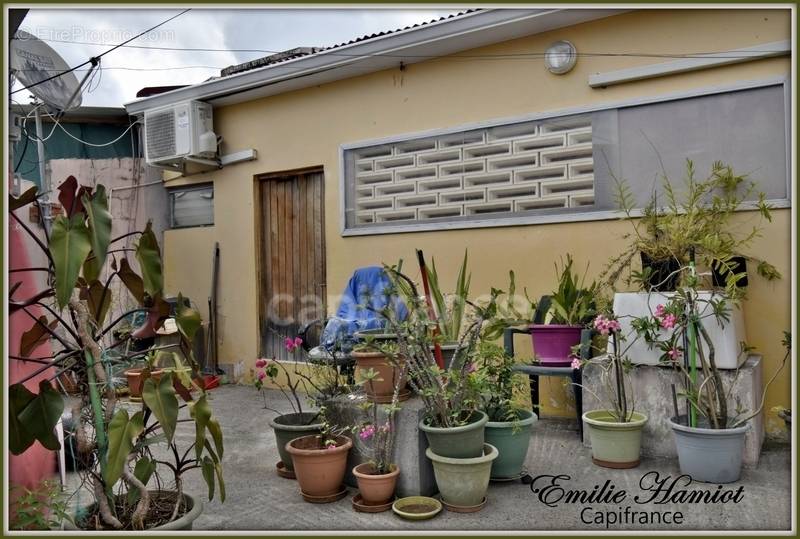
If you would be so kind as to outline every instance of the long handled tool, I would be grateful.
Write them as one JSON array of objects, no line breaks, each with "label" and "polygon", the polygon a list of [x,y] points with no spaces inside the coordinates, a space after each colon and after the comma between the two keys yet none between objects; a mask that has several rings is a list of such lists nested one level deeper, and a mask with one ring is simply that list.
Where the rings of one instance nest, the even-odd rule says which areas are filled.
[{"label": "long handled tool", "polygon": [[[422,250],[418,249],[416,251],[422,278],[423,287],[428,308],[428,313],[431,320],[436,321],[436,325],[434,329],[434,338],[440,334],[440,330],[432,302],[428,280],[427,270]],[[434,344],[434,356],[437,364],[440,369],[444,369],[444,361],[440,345],[437,340]]]}]

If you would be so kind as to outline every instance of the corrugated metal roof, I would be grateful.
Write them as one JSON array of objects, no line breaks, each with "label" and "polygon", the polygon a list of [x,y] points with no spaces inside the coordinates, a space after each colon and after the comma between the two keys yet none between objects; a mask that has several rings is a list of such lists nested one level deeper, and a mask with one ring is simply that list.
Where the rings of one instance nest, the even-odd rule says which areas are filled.
[{"label": "corrugated metal roof", "polygon": [[326,47],[300,47],[242,63],[230,66],[222,70],[220,76],[225,77],[266,66],[280,63],[303,56],[307,56],[321,52],[328,51],[377,38],[459,17],[471,13],[481,11],[481,9],[468,9],[456,13],[400,28],[361,36],[345,42]]}]

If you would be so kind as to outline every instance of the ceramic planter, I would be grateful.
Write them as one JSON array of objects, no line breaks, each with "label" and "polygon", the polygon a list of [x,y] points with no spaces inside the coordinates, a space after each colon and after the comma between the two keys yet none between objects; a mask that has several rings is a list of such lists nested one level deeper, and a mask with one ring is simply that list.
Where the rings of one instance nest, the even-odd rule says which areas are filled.
[{"label": "ceramic planter", "polygon": [[[721,369],[736,369],[747,360],[748,354],[741,354],[741,342],[747,342],[742,308],[730,305],[728,312],[730,320],[721,328],[712,314],[712,307],[708,302],[712,299],[720,299],[720,296],[714,294],[710,291],[701,291],[697,294],[702,303],[698,304],[702,325],[709,335],[714,346],[717,367]],[[613,312],[618,316],[622,334],[630,344],[626,354],[633,364],[658,365],[661,352],[650,348],[643,338],[638,340],[630,322],[635,318],[652,315],[659,304],[667,304],[674,295],[674,293],[623,292],[614,294]],[[667,330],[661,330],[660,338],[667,336]]]},{"label": "ceramic planter", "polygon": [[[354,375],[356,381],[360,380],[360,372],[371,369],[377,372],[378,376],[370,383],[364,384],[364,389],[370,398],[383,401],[392,397],[394,390],[394,383],[401,375],[401,369],[392,365],[387,357],[382,352],[353,352],[352,356],[355,360],[355,371]],[[404,375],[399,381],[401,392],[406,385],[406,376]]]},{"label": "ceramic planter", "polygon": [[374,473],[374,466],[369,463],[363,463],[354,467],[352,471],[357,480],[359,492],[364,503],[371,505],[378,505],[388,503],[393,499],[396,485],[400,470],[396,465],[392,465],[392,471],[388,473],[379,475]]},{"label": "ceramic planter", "polygon": [[[190,509],[182,516],[175,520],[162,525],[146,529],[145,531],[187,531],[193,529],[193,522],[202,514],[203,508],[203,503],[197,498],[183,492],[184,504]],[[88,530],[88,529],[72,523],[69,519],[64,519],[64,526],[65,530]],[[89,516],[95,512],[95,503],[83,509],[82,513]],[[158,493],[155,491],[149,491],[153,495]]]},{"label": "ceramic planter", "polygon": [[531,431],[538,418],[533,412],[526,410],[519,410],[517,414],[519,419],[515,421],[498,422],[488,421],[485,428],[485,442],[497,448],[500,455],[492,462],[491,473],[491,479],[510,479],[520,477],[530,442]]},{"label": "ceramic planter", "polygon": [[748,425],[727,429],[715,429],[696,427],[690,427],[686,425],[686,416],[679,418],[671,417],[670,422],[675,440],[681,473],[689,475],[693,480],[719,484],[737,481],[741,473],[745,436],[748,429]]},{"label": "ceramic planter", "polygon": [[641,437],[643,429],[648,419],[646,415],[638,412],[631,413],[631,421],[624,423],[617,422],[610,412],[606,410],[594,410],[583,414],[582,418],[588,432],[592,451],[592,461],[597,465],[602,467],[620,469],[632,468],[638,466],[640,461]]},{"label": "ceramic planter", "polygon": [[457,458],[470,458],[479,457],[483,451],[485,426],[489,417],[483,412],[475,410],[470,417],[470,421],[465,425],[454,427],[434,427],[426,424],[425,419],[420,421],[419,427],[426,435],[430,447],[434,453],[442,457]]},{"label": "ceramic planter", "polygon": [[571,364],[573,355],[572,348],[580,343],[582,327],[578,326],[547,324],[534,324],[530,326],[534,355],[541,365],[550,366],[567,366]]},{"label": "ceramic planter", "polygon": [[437,485],[443,501],[447,505],[463,508],[479,508],[484,502],[490,478],[492,463],[498,456],[498,449],[489,444],[484,444],[481,455],[473,458],[454,458],[446,457],[436,454],[430,447],[426,451],[426,455],[432,461]]},{"label": "ceramic planter", "polygon": [[270,426],[273,428],[280,457],[285,470],[293,471],[293,467],[291,455],[286,451],[286,444],[291,441],[300,437],[319,434],[323,426],[319,420],[317,412],[304,412],[300,414],[296,413],[284,414],[276,417],[270,420]]},{"label": "ceramic planter", "polygon": [[343,481],[346,469],[347,457],[353,442],[348,438],[343,436],[336,437],[337,446],[330,449],[322,447],[320,438],[314,434],[294,439],[286,444],[286,450],[291,455],[294,471],[304,497],[312,497],[317,498],[332,497],[329,501],[336,501],[334,497],[343,490]]}]

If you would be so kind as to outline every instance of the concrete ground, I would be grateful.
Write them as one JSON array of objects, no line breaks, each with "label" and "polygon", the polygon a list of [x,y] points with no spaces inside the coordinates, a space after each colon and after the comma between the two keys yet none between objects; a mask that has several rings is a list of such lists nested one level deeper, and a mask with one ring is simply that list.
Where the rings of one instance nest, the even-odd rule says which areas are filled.
[{"label": "concrete ground", "polygon": [[[432,520],[420,522],[403,521],[391,512],[368,514],[355,512],[350,505],[356,490],[351,488],[347,497],[335,503],[316,505],[303,502],[296,482],[276,476],[275,465],[279,459],[272,430],[267,421],[274,413],[263,409],[263,400],[253,387],[227,385],[211,391],[213,410],[223,427],[225,442],[224,472],[227,489],[226,502],[206,502],[204,512],[195,523],[195,529],[222,530],[316,530],[391,530],[408,532],[445,530],[545,530],[606,531],[655,529],[664,531],[719,530],[789,530],[791,525],[791,454],[788,446],[764,448],[758,468],[744,470],[740,481],[720,489],[741,490],[738,503],[636,503],[635,497],[644,502],[651,495],[639,487],[641,477],[651,471],[674,479],[680,475],[677,461],[669,459],[644,459],[638,468],[631,470],[609,470],[592,465],[590,451],[581,445],[574,422],[544,419],[535,426],[527,459],[527,467],[531,475],[568,475],[570,479],[560,481],[564,488],[591,490],[609,480],[615,491],[626,490],[626,500],[616,503],[569,503],[562,501],[547,506],[530,488],[543,487],[550,482],[544,477],[531,486],[520,483],[493,483],[489,486],[487,507],[475,514],[457,514],[444,511]],[[185,476],[185,491],[204,497],[207,489],[198,472]],[[268,391],[267,402],[270,407],[282,410],[288,406],[278,391]],[[688,490],[704,489],[717,492],[717,485],[693,484]],[[181,428],[179,438],[193,440],[193,429]],[[640,518],[661,519],[661,524],[637,524]],[[624,524],[626,506],[637,513]],[[676,511],[682,514],[682,523],[676,523]],[[606,526],[605,521],[615,517],[617,522]]]}]

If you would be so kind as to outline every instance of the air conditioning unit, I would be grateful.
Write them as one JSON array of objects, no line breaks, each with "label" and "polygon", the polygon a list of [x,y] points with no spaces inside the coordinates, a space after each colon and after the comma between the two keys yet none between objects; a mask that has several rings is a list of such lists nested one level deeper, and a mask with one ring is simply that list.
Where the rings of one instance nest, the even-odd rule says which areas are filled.
[{"label": "air conditioning unit", "polygon": [[147,164],[160,167],[179,168],[186,159],[215,159],[217,155],[216,136],[213,131],[213,110],[211,104],[192,100],[144,112],[145,156]]}]

